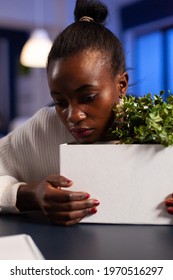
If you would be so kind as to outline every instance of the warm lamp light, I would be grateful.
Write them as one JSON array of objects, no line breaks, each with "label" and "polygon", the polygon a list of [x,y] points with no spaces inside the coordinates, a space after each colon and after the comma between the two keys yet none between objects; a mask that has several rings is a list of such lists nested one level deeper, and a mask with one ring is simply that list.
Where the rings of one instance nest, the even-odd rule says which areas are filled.
[{"label": "warm lamp light", "polygon": [[47,57],[52,45],[52,42],[49,37],[47,32],[43,29],[36,29],[36,30],[32,32],[30,37],[24,46],[21,53],[20,60],[21,64],[28,67],[33,67],[44,68],[46,67]]}]

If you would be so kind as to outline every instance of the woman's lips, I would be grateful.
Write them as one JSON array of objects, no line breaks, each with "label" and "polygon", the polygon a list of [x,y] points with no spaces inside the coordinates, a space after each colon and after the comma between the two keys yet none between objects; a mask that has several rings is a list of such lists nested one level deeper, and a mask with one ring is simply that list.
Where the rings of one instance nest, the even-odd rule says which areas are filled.
[{"label": "woman's lips", "polygon": [[94,129],[88,128],[73,128],[75,129],[71,129],[70,131],[72,135],[76,138],[82,138],[90,136],[93,134]]}]

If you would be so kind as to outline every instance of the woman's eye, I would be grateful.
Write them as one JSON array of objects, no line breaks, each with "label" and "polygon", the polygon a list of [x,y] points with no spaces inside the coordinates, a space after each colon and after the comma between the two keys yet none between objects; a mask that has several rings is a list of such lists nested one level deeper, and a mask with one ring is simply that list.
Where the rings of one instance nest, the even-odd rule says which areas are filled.
[{"label": "woman's eye", "polygon": [[94,100],[96,96],[96,94],[94,94],[90,95],[83,96],[80,98],[80,102],[83,103],[89,103],[93,101],[94,101]]},{"label": "woman's eye", "polygon": [[57,106],[61,108],[66,108],[68,106],[68,102],[65,100],[54,100],[55,107],[56,106]]}]

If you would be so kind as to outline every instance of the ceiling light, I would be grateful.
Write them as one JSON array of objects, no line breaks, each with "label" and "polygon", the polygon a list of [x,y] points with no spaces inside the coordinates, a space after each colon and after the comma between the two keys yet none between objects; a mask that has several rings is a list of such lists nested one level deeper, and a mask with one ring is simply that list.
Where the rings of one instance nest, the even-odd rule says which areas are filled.
[{"label": "ceiling light", "polygon": [[30,37],[24,46],[21,53],[20,60],[21,64],[28,67],[39,67],[43,68],[46,67],[47,57],[52,45],[52,41],[50,39],[46,30],[42,29],[37,29],[32,32]]}]

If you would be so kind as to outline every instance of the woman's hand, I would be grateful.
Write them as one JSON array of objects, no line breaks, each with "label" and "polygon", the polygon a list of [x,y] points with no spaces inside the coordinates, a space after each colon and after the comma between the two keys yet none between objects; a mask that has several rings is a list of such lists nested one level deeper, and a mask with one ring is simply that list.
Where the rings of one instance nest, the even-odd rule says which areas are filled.
[{"label": "woman's hand", "polygon": [[96,205],[97,206],[99,205],[99,201],[95,199],[89,199],[90,195],[85,192],[76,192],[65,189],[72,186],[72,181],[62,176],[55,175],[51,175],[38,184],[27,185],[23,185],[19,188],[17,197],[17,201],[16,205],[19,210],[22,211],[41,209],[46,216],[54,223],[67,226],[75,224],[81,221],[85,217],[97,213]]},{"label": "woman's hand", "polygon": [[167,210],[169,214],[173,214],[173,195],[172,193],[172,197],[166,199],[165,203],[167,207]]}]

